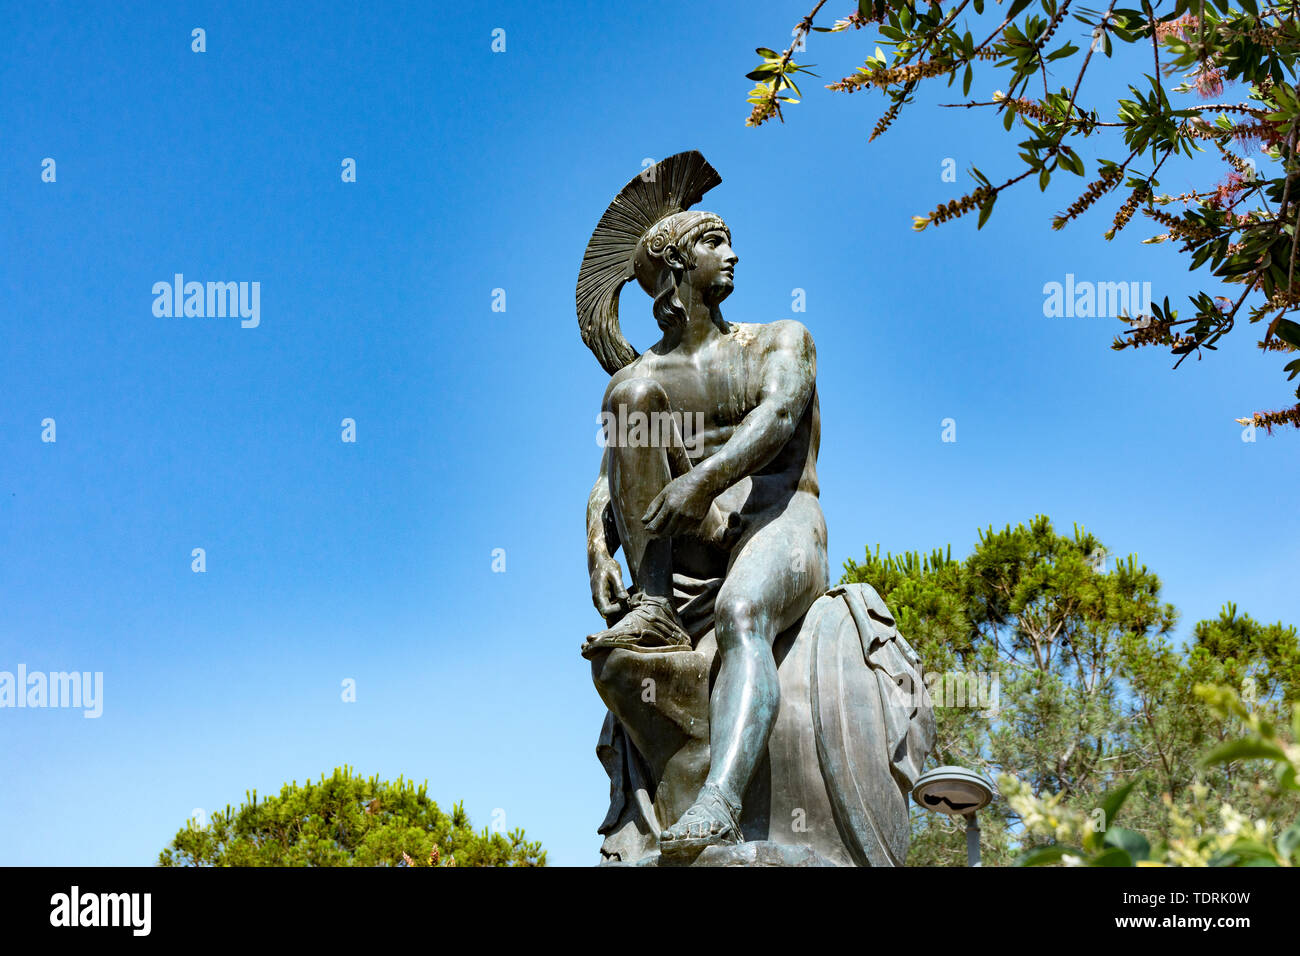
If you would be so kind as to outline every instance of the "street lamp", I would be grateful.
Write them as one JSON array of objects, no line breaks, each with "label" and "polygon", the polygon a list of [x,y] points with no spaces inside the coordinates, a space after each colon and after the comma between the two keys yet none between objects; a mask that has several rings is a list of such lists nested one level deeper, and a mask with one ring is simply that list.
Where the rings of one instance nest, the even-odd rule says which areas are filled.
[{"label": "street lamp", "polygon": [[943,766],[927,772],[919,778],[911,794],[919,807],[951,816],[962,816],[966,821],[966,833],[968,866],[980,867],[980,834],[976,814],[997,795],[993,785],[978,773],[956,766]]}]

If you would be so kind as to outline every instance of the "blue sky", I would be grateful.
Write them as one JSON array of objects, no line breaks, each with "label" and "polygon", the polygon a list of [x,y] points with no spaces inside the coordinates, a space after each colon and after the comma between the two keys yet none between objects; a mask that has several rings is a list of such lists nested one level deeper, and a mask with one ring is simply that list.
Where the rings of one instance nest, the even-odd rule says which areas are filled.
[{"label": "blue sky", "polygon": [[[1210,358],[1172,371],[1167,352],[1113,353],[1114,319],[1043,317],[1043,284],[1055,280],[1146,281],[1176,302],[1201,287],[1170,247],[1138,245],[1151,232],[1140,219],[1110,245],[1099,240],[1118,199],[1059,234],[1046,225],[1083,188],[1076,176],[1007,194],[982,233],[968,220],[915,235],[910,218],[969,189],[972,163],[1000,182],[1018,139],[980,111],[935,111],[958,91],[924,95],[881,140],[865,142],[882,108],[877,94],[832,95],[811,79],[784,126],[744,127],[754,46],[781,46],[805,7],[784,2],[741,4],[53,4],[4,2],[0,24],[10,46],[0,70],[0,287],[9,338],[0,366],[0,669],[103,671],[104,716],[89,721],[73,710],[0,710],[0,864],[150,864],[187,817],[349,763],[362,772],[425,779],[443,806],[462,799],[480,827],[500,808],[563,865],[594,863],[609,789],[593,751],[603,712],[577,646],[599,623],[588,597],[582,512],[598,463],[596,414],[606,377],[577,336],[572,291],[584,245],[606,204],[646,159],[699,148],[724,177],[703,205],[727,218],[741,262],[725,315],[740,322],[800,318],[817,339],[823,435],[820,469],[833,568],[869,547],[969,550],[979,528],[1049,514],[1062,530],[1083,523],[1119,555],[1136,552],[1184,614],[1180,634],[1230,600],[1262,620],[1300,620],[1293,580],[1298,517],[1280,492],[1300,465],[1300,438],[1284,433],[1245,444],[1233,417],[1288,404],[1281,358],[1262,356],[1243,330]],[[199,281],[260,281],[262,322],[154,316],[152,286],[179,272]],[[807,57],[829,83],[870,53],[855,36],[814,36]],[[642,349],[655,339],[648,299],[630,288],[622,303],[628,337]],[[1120,65],[1084,88],[1104,108]],[[1191,175],[1171,165],[1167,191],[1190,189]],[[357,182],[340,181],[342,158],[356,159]],[[190,51],[192,28],[206,29],[206,53]],[[959,183],[942,182],[943,159],[956,159]],[[341,442],[341,419],[356,420],[357,442]],[[56,159],[57,182],[41,182],[43,158]],[[956,420],[957,442],[941,442],[942,419]],[[44,418],[56,419],[57,442],[40,441]],[[206,549],[206,573],[191,571],[193,548]],[[491,52],[492,29],[506,30],[506,52]],[[806,290],[806,312],[792,312],[792,289]],[[506,549],[506,573],[492,572],[494,548]],[[340,700],[347,679],[356,680],[356,703]]]}]

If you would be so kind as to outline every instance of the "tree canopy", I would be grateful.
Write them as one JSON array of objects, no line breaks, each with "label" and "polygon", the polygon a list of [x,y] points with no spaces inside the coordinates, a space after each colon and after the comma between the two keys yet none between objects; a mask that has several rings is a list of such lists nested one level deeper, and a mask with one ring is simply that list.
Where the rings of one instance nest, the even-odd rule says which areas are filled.
[{"label": "tree canopy", "polygon": [[237,810],[227,809],[213,814],[209,823],[189,820],[159,857],[159,866],[544,866],[546,855],[539,843],[526,841],[522,829],[503,833],[473,830],[462,803],[446,814],[427,795],[427,783],[418,786],[402,777],[394,783],[357,775],[345,766],[315,782],[285,784],[278,796],[260,799],[254,790]]},{"label": "tree canopy", "polygon": [[[971,167],[972,189],[913,220],[920,231],[977,211],[982,228],[1002,192],[1029,180],[1044,190],[1057,174],[1082,177],[1076,200],[1052,218],[1052,228],[1062,229],[1112,193],[1120,193],[1104,235],[1110,241],[1140,213],[1156,230],[1144,243],[1175,243],[1192,270],[1209,269],[1211,286],[1188,296],[1191,309],[1152,302],[1149,315],[1120,315],[1129,327],[1114,340],[1113,348],[1167,347],[1180,365],[1189,355],[1213,351],[1242,318],[1259,326],[1258,348],[1283,354],[1289,382],[1300,373],[1300,324],[1286,317],[1300,307],[1300,287],[1295,284],[1300,232],[1300,167],[1296,162],[1300,99],[1296,68],[1300,56],[1300,23],[1297,6],[1244,0],[1141,0],[1137,7],[1086,8],[1067,0],[859,0],[855,11],[827,26],[815,24],[827,0],[820,0],[793,30],[794,40],[782,54],[760,46],[748,125],[760,126],[797,101],[803,75],[816,75],[794,59],[812,33],[866,32],[864,65],[826,87],[839,92],[880,91],[885,107],[870,139],[884,134],[925,83],[961,84],[962,101],[940,104],[950,109],[979,110],[1013,137],[1005,151],[1007,170],[991,176]],[[1083,81],[1119,49],[1134,53],[1109,66],[1127,82],[1128,94],[1109,105],[1092,101]],[[1300,404],[1236,419],[1247,427],[1300,426]],[[1195,176],[1193,188],[1174,194],[1161,191],[1160,172],[1174,174],[1180,155],[1187,162],[1176,170],[1178,181]],[[1089,171],[1082,144],[1094,138],[1100,154]],[[1246,153],[1256,150],[1267,161],[1263,169]]]},{"label": "tree canopy", "polygon": [[[1086,817],[1104,808],[1108,795],[1129,784],[1125,825],[1153,843],[1175,839],[1177,823],[1166,806],[1188,816],[1225,802],[1253,820],[1267,814],[1293,820],[1300,814],[1300,792],[1275,794],[1267,770],[1234,761],[1203,766],[1202,755],[1248,732],[1240,713],[1212,705],[1195,692],[1202,685],[1233,687],[1261,719],[1286,723],[1300,694],[1300,648],[1295,627],[1260,623],[1229,603],[1214,620],[1197,622],[1185,647],[1173,642],[1177,610],[1161,598],[1161,580],[1133,556],[1114,561],[1098,538],[1080,527],[1061,535],[1040,515],[1026,525],[981,531],[971,554],[958,560],[947,550],[882,556],[868,551],[863,562],[847,561],[843,581],[871,583],[894,611],[901,631],[921,655],[939,731],[930,765],[955,764],[980,771],[993,780],[1007,773],[1034,799],[1054,799],[1056,812]],[[998,800],[980,814],[985,862],[1006,865],[1047,839],[1043,831],[1030,828],[1009,801]],[[958,864],[965,858],[957,822],[914,807],[914,840],[909,863]]]}]

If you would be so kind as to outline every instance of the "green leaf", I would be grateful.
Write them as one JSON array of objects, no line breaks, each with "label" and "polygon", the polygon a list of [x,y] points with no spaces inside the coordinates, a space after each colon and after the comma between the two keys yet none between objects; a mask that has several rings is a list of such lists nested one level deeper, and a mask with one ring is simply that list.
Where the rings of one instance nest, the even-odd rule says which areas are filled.
[{"label": "green leaf", "polygon": [[1249,738],[1225,742],[1214,748],[1200,759],[1202,766],[1208,766],[1241,760],[1262,759],[1286,761],[1286,753],[1275,744],[1259,739]]},{"label": "green leaf", "polygon": [[1090,859],[1087,864],[1094,867],[1131,867],[1135,865],[1133,859],[1127,851],[1121,848],[1114,847]]},{"label": "green leaf", "polygon": [[758,47],[755,52],[759,55],[767,59],[780,59],[780,54],[768,48],[762,47]]},{"label": "green leaf", "polygon": [[1030,852],[1017,859],[1017,865],[1025,867],[1050,865],[1060,862],[1062,857],[1068,854],[1083,857],[1087,856],[1082,850],[1063,844],[1054,844]]},{"label": "green leaf", "polygon": [[1272,848],[1250,837],[1238,837],[1227,849],[1210,861],[1210,866],[1274,866],[1278,865]]},{"label": "green leaf", "polygon": [[[1291,860],[1300,852],[1300,822],[1297,822],[1281,833],[1276,840],[1277,851],[1284,859]],[[1294,861],[1300,862],[1300,858]]]},{"label": "green leaf", "polygon": [[1109,829],[1138,781],[1132,780],[1107,794],[1103,800],[1101,806],[1105,826]]},{"label": "green leaf", "polygon": [[1277,324],[1274,329],[1274,334],[1283,341],[1295,348],[1300,348],[1300,324],[1290,320],[1283,318],[1278,320]]},{"label": "green leaf", "polygon": [[1104,841],[1105,845],[1122,849],[1135,861],[1140,861],[1148,859],[1150,854],[1150,845],[1146,838],[1137,832],[1123,827],[1112,826],[1107,829]]}]

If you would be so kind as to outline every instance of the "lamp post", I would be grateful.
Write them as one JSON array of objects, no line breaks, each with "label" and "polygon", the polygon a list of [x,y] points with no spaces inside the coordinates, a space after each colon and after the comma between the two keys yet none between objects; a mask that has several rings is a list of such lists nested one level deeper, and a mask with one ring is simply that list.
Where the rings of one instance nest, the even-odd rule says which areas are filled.
[{"label": "lamp post", "polygon": [[960,816],[965,818],[968,866],[980,867],[980,833],[976,815],[978,811],[989,804],[996,795],[994,787],[981,774],[956,766],[943,766],[927,772],[919,777],[911,795],[919,807],[950,816]]}]

